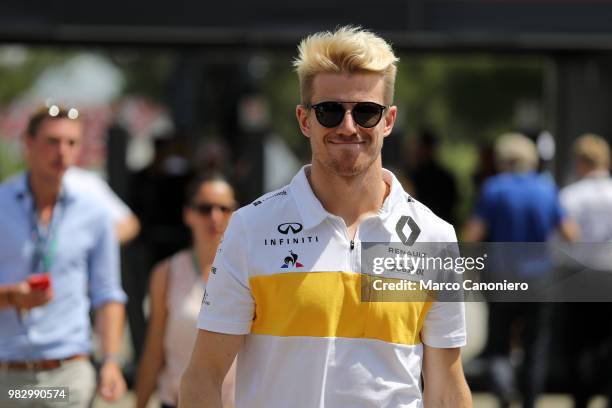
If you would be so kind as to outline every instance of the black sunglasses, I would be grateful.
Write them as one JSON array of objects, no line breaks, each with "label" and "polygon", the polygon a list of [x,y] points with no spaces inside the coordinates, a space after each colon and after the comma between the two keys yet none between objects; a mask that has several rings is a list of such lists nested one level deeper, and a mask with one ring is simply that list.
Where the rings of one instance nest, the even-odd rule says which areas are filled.
[{"label": "black sunglasses", "polygon": [[227,214],[232,212],[233,208],[226,206],[214,204],[204,203],[194,203],[189,207],[202,215],[210,215],[215,207],[216,208],[219,209],[222,213]]},{"label": "black sunglasses", "polygon": [[304,107],[314,109],[317,120],[323,126],[327,128],[334,128],[341,124],[345,116],[347,109],[343,106],[346,104],[354,104],[350,112],[355,123],[364,128],[373,128],[380,122],[384,111],[389,107],[373,102],[348,102],[326,101],[312,105],[308,104]]}]

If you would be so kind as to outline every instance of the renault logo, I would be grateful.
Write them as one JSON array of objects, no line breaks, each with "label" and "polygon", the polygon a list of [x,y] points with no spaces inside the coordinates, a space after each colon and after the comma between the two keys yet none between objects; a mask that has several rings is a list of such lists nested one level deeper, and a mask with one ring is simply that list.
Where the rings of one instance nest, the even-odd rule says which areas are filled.
[{"label": "renault logo", "polygon": [[293,234],[296,234],[300,232],[303,228],[302,224],[298,223],[285,223],[278,225],[277,229],[281,234],[287,235],[290,230]]},{"label": "renault logo", "polygon": [[[396,225],[396,232],[398,236],[404,245],[408,246],[412,246],[420,234],[421,230],[414,220],[409,216],[403,216],[400,217],[400,218]],[[403,230],[407,224],[410,230],[410,234],[407,238]]]}]

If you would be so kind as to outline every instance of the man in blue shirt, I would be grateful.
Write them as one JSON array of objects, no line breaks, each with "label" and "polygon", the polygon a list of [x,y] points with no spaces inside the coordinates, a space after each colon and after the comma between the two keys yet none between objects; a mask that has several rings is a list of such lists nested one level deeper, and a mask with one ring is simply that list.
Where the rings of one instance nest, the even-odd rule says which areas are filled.
[{"label": "man in blue shirt", "polygon": [[[112,401],[121,397],[126,388],[117,357],[122,337],[125,295],[120,286],[118,245],[110,219],[102,206],[86,195],[63,185],[62,177],[78,156],[82,134],[82,124],[75,109],[65,110],[56,106],[35,113],[30,120],[24,139],[28,171],[0,186],[0,331],[0,401],[5,400],[9,391],[34,387],[69,387],[69,406],[86,407],[91,403],[95,389],[95,373],[89,359],[91,351],[89,309],[95,308],[95,325],[104,357],[100,372],[98,391],[105,400]],[[48,274],[52,285],[28,283],[28,278],[44,276],[38,274]],[[47,402],[39,399],[36,403]]]},{"label": "man in blue shirt", "polygon": [[545,242],[556,229],[565,239],[572,240],[577,236],[577,226],[565,217],[559,201],[557,189],[552,178],[536,173],[539,159],[535,143],[519,133],[510,133],[501,136],[495,145],[496,165],[500,173],[485,181],[478,199],[474,215],[465,228],[464,240],[474,242],[486,240],[492,242]]}]

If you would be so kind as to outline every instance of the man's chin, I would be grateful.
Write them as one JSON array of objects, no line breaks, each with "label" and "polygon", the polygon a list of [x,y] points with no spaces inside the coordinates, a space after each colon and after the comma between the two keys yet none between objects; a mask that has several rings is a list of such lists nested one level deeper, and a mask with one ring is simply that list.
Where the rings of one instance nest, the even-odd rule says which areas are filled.
[{"label": "man's chin", "polygon": [[343,155],[339,157],[327,157],[323,160],[319,160],[315,157],[313,157],[313,165],[316,163],[327,174],[344,178],[353,178],[366,172],[376,163],[376,159],[368,160],[369,158],[362,155]]},{"label": "man's chin", "polygon": [[60,181],[63,178],[66,173],[68,169],[67,167],[63,167],[65,168],[58,169],[56,172],[56,176]]},{"label": "man's chin", "polygon": [[330,170],[338,176],[343,177],[354,177],[359,175],[365,172],[369,167],[366,163],[361,163],[357,161],[353,162],[335,162],[330,164]]},{"label": "man's chin", "polygon": [[54,166],[51,170],[51,171],[46,172],[45,177],[48,183],[53,184],[61,182],[61,181],[67,170],[67,168],[66,167]]}]

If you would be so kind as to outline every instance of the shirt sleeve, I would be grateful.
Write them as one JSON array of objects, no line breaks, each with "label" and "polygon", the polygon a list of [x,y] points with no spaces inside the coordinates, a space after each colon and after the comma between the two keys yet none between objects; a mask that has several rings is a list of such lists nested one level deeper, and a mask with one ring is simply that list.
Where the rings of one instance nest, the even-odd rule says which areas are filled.
[{"label": "shirt sleeve", "polygon": [[421,335],[423,343],[428,346],[438,348],[451,348],[464,346],[467,339],[465,321],[465,306],[463,302],[434,302],[427,314]]},{"label": "shirt sleeve", "polygon": [[88,261],[89,279],[89,290],[92,306],[96,309],[108,302],[115,302],[126,303],[127,297],[121,286],[119,255],[119,245],[114,232],[110,218],[106,214],[101,213],[98,233],[96,235],[96,241],[90,253]]},{"label": "shirt sleeve", "polygon": [[239,211],[233,215],[227,228],[222,242],[215,258],[204,296],[198,320],[198,328],[220,333],[242,335],[250,332],[254,314],[254,301],[252,296],[248,278],[248,265],[247,253],[248,246],[246,232]]},{"label": "shirt sleeve", "polygon": [[[438,301],[434,301],[426,316],[421,334],[421,338],[424,344],[431,347],[440,348],[452,348],[464,346],[467,341],[465,315],[465,307],[462,296],[451,296],[455,301],[446,302]],[[448,230],[444,239],[448,243],[456,243],[449,246],[451,256],[460,256],[456,235],[452,226],[448,225]],[[453,282],[462,282],[464,278],[460,275],[451,277]]]},{"label": "shirt sleeve", "polygon": [[117,223],[123,221],[129,217],[132,213],[130,209],[116,194],[104,180],[96,176],[91,176],[92,182],[91,188],[94,192],[95,196],[108,212],[111,218],[113,223]]}]

